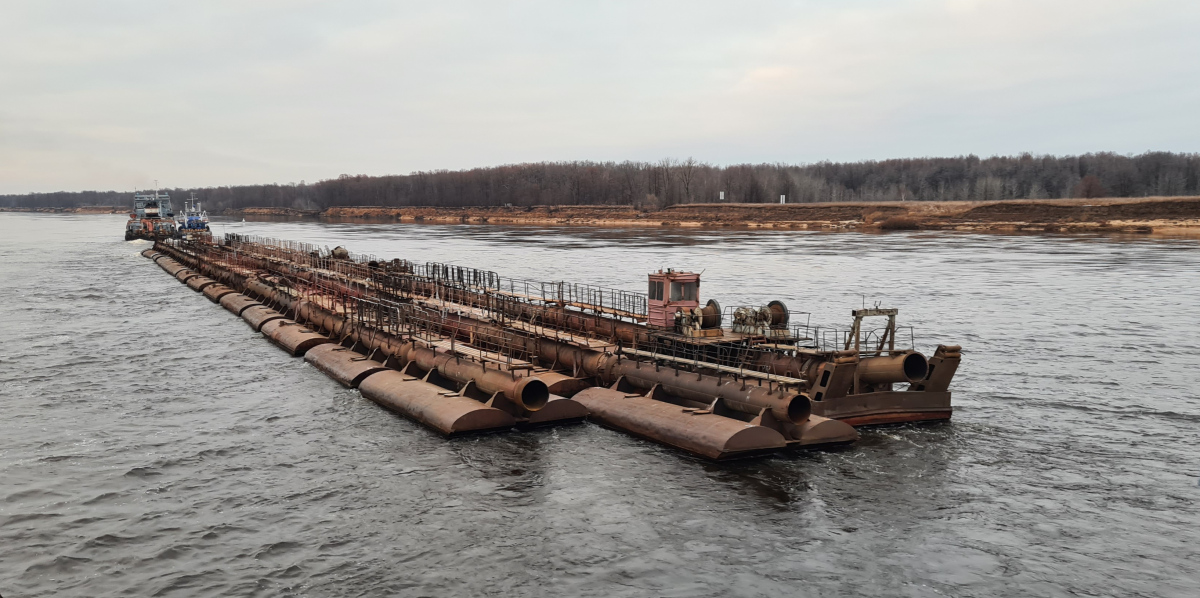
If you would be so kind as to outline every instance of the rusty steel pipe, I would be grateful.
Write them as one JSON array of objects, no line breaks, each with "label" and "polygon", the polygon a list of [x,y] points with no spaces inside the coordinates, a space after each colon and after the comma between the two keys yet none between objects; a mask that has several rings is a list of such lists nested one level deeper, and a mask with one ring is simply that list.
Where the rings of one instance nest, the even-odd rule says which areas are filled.
[{"label": "rusty steel pipe", "polygon": [[270,300],[279,305],[281,311],[295,314],[295,309],[297,301],[294,297],[277,289],[269,283],[260,279],[255,278],[247,281],[245,286],[246,290],[264,300]]},{"label": "rusty steel pipe", "polygon": [[916,352],[910,352],[887,356],[862,358],[859,362],[857,368],[857,375],[860,381],[872,384],[884,384],[908,382],[913,383],[923,380],[928,372],[928,363],[923,354]]},{"label": "rusty steel pipe", "polygon": [[571,369],[588,376],[596,376],[603,372],[608,361],[615,357],[595,350],[585,349],[551,339],[539,337],[525,337],[523,349],[527,352],[538,356],[541,362],[549,368],[552,364],[558,369]]},{"label": "rusty steel pipe", "polygon": [[375,328],[366,331],[358,330],[352,333],[354,338],[370,351],[380,351],[386,356],[394,358],[402,363],[407,363],[406,352],[411,345],[401,338]]},{"label": "rusty steel pipe", "polygon": [[275,289],[273,286],[258,278],[254,278],[246,281],[245,287],[247,292],[262,299],[274,299]]},{"label": "rusty steel pipe", "polygon": [[718,397],[727,406],[736,411],[757,415],[765,408],[782,421],[798,424],[807,420],[811,412],[811,405],[808,397],[793,391],[777,387],[766,387],[752,384],[745,381],[681,371],[673,368],[658,367],[650,363],[623,359],[610,362],[607,373],[609,378],[623,377],[634,386],[647,390],[658,384],[667,393],[686,399],[709,402]]},{"label": "rusty steel pipe", "polygon": [[394,357],[404,363],[410,361],[403,355],[403,350],[408,346],[408,342],[377,328],[359,325],[352,320],[334,313],[315,302],[300,299],[294,306],[297,317],[321,328],[332,335],[341,338],[348,337],[359,343],[370,352],[378,350],[386,356]]},{"label": "rusty steel pipe", "polygon": [[764,372],[777,375],[803,379],[809,382],[816,377],[818,368],[823,359],[817,359],[807,356],[793,356],[772,352],[765,352],[753,363]]},{"label": "rusty steel pipe", "polygon": [[517,377],[509,372],[496,369],[490,369],[481,363],[470,361],[463,361],[452,355],[437,352],[432,349],[410,345],[406,356],[422,369],[427,371],[436,370],[439,374],[457,382],[465,384],[473,381],[478,389],[489,394],[500,393],[526,410],[532,412],[538,411],[546,405],[549,400],[549,391],[545,382],[533,376]]},{"label": "rusty steel pipe", "polygon": [[315,325],[335,336],[341,336],[346,333],[348,324],[347,320],[308,300],[299,300],[295,306],[295,313],[298,318]]}]

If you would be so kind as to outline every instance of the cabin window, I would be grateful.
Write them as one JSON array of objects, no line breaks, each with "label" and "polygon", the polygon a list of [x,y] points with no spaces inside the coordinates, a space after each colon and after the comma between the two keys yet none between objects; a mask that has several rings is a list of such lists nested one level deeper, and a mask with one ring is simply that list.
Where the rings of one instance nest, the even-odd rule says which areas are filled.
[{"label": "cabin window", "polygon": [[696,301],[698,283],[694,282],[685,283],[677,282],[671,282],[670,301]]},{"label": "cabin window", "polygon": [[664,286],[662,281],[649,281],[649,289],[648,296],[649,300],[660,301],[663,299],[663,288]]}]

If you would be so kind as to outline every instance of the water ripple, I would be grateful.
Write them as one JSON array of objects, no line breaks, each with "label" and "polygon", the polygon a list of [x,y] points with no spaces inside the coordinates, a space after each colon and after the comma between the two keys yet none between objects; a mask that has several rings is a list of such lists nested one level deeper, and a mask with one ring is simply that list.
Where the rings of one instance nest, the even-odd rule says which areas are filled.
[{"label": "water ripple", "polygon": [[262,340],[240,321],[173,280],[138,254],[147,244],[121,242],[121,218],[0,213],[0,316],[8,342],[0,345],[0,547],[0,591],[7,595],[486,595],[695,596],[758,595],[1194,595],[1200,513],[1197,460],[1200,374],[1200,247],[1193,241],[1060,236],[905,233],[885,234],[329,224],[247,222],[238,232],[297,239],[384,256],[463,263],[535,280],[571,279],[639,291],[649,270],[667,266],[705,270],[703,292],[727,305],[781,300],[819,323],[845,325],[850,309],[875,300],[898,307],[926,353],[938,342],[963,343],[966,357],[955,386],[958,410],[951,424],[866,430],[859,444],[839,450],[716,465],[591,424],[448,441],[349,392]]}]

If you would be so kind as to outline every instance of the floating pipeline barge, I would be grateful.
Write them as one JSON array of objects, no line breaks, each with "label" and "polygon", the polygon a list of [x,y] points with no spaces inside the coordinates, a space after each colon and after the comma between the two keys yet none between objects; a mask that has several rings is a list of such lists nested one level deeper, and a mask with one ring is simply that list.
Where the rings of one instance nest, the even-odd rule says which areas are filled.
[{"label": "floating pipeline barge", "polygon": [[[855,309],[850,330],[829,330],[791,323],[798,318],[781,303],[724,309],[711,299],[701,308],[698,274],[668,270],[650,274],[647,294],[569,283],[541,283],[502,278],[493,272],[435,263],[422,264],[351,254],[340,247],[331,252],[307,244],[227,234],[223,239],[161,240],[143,253],[179,280],[240,317],[275,344],[381,405],[449,436],[579,422],[586,419],[714,460],[742,457],[790,449],[848,444],[859,438],[854,426],[950,419],[950,384],[962,355],[958,346],[941,345],[927,358],[899,338],[895,309]],[[865,323],[886,317],[884,326],[871,330]]]}]

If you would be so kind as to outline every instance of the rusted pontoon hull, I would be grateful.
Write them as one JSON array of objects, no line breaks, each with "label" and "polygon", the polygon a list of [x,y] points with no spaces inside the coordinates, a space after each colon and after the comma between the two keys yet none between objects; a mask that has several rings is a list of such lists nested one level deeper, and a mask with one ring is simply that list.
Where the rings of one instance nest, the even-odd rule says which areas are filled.
[{"label": "rusted pontoon hull", "polygon": [[319,344],[307,350],[304,360],[336,381],[349,388],[357,388],[364,379],[371,375],[388,370],[384,365],[348,348],[333,344]]},{"label": "rusted pontoon hull", "polygon": [[396,413],[419,422],[447,436],[454,436],[498,431],[513,428],[517,422],[510,414],[412,376],[391,369],[368,376],[358,386],[363,396]]},{"label": "rusted pontoon hull", "polygon": [[274,344],[296,357],[303,356],[309,350],[318,345],[332,342],[329,338],[317,333],[294,321],[286,319],[275,319],[263,325],[260,332]]},{"label": "rusted pontoon hull", "polygon": [[277,320],[285,319],[287,317],[277,311],[263,305],[249,306],[241,312],[241,316],[254,331],[261,332],[263,326],[270,322]]},{"label": "rusted pontoon hull", "polygon": [[209,286],[217,284],[217,281],[202,275],[187,278],[185,283],[190,288],[198,292],[201,292]]},{"label": "rusted pontoon hull", "polygon": [[584,405],[590,413],[589,418],[606,426],[677,448],[696,455],[716,460],[753,456],[778,451],[788,447],[785,438],[776,430],[712,414],[708,411],[684,407],[638,395],[601,387],[592,387],[577,393],[574,399]]},{"label": "rusted pontoon hull", "polygon": [[256,306],[261,306],[261,303],[247,296],[240,293],[234,293],[225,296],[220,299],[220,305],[235,315],[240,316],[248,308]]},{"label": "rusted pontoon hull", "polygon": [[952,416],[951,397],[950,392],[931,392],[913,393],[900,391],[857,394],[841,397],[827,409],[826,402],[813,402],[813,413],[827,417],[834,417],[853,426],[877,425],[914,422],[948,420]]},{"label": "rusted pontoon hull", "polygon": [[529,414],[527,418],[517,423],[518,429],[528,429],[546,426],[579,423],[584,421],[589,416],[589,410],[581,403],[572,398],[551,394],[550,398],[544,407],[536,412]]},{"label": "rusted pontoon hull", "polygon": [[219,283],[218,284],[210,285],[203,289],[202,293],[211,301],[215,303],[219,303],[221,299],[227,295],[235,294],[237,291]]}]

